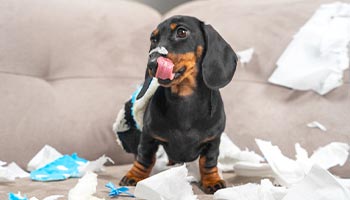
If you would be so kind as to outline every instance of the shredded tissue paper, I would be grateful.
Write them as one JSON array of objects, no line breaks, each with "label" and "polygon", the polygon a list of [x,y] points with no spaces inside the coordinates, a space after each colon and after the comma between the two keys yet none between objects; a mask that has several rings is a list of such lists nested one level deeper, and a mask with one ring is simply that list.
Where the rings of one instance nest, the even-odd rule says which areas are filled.
[{"label": "shredded tissue paper", "polygon": [[22,169],[15,163],[13,162],[6,166],[7,163],[2,161],[0,161],[0,183],[3,182],[11,182],[15,181],[16,178],[22,178],[29,177],[29,173],[26,172]]},{"label": "shredded tissue paper", "polygon": [[245,50],[239,51],[238,50],[237,55],[241,64],[244,66],[245,64],[249,63],[252,58],[254,52],[254,48],[250,48]]},{"label": "shredded tissue paper", "polygon": [[298,90],[313,90],[322,96],[337,87],[341,86],[343,82],[343,71],[349,67],[349,55],[348,51],[350,39],[350,4],[337,2],[335,3],[322,5],[293,38],[289,45],[277,62],[277,67],[270,77],[268,81],[274,84],[280,85]]},{"label": "shredded tissue paper", "polygon": [[188,171],[185,164],[181,166],[172,168],[152,176],[139,182],[136,186],[134,194],[137,198],[151,200],[197,200],[197,196],[193,194],[192,186],[190,184],[187,180]]},{"label": "shredded tissue paper", "polygon": [[[302,148],[300,144],[295,144],[296,156],[296,160],[291,159],[283,155],[281,151],[278,147],[271,144],[272,142],[256,139],[256,143],[266,159],[267,163],[259,163],[261,167],[251,167],[254,165],[249,165],[236,163],[234,166],[235,173],[238,175],[249,176],[257,176],[274,178],[275,183],[282,187],[276,187],[267,179],[263,179],[260,184],[254,184],[250,183],[245,185],[231,187],[217,191],[214,195],[214,200],[231,200],[235,199],[256,200],[335,200],[350,200],[350,179],[341,179],[334,176],[328,172],[328,169],[337,165],[343,166],[348,159],[350,147],[349,144],[336,142],[333,142],[318,149],[309,157],[307,151]],[[237,165],[239,170],[236,170]]]},{"label": "shredded tissue paper", "polygon": [[68,200],[105,200],[94,196],[92,195],[96,193],[96,188],[98,183],[97,180],[97,174],[96,174],[92,172],[87,172],[82,178],[81,177],[75,187],[70,190],[68,194]]},{"label": "shredded tissue paper", "polygon": [[308,122],[307,127],[312,128],[318,128],[323,131],[326,132],[327,131],[326,127],[317,121],[313,121],[309,123]]}]

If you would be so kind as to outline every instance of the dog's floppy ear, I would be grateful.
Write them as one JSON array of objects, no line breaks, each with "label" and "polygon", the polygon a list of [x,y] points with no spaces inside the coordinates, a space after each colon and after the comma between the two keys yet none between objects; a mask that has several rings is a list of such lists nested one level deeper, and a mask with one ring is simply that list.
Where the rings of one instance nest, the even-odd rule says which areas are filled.
[{"label": "dog's floppy ear", "polygon": [[203,23],[203,28],[204,36],[206,44],[206,51],[202,61],[202,72],[204,81],[207,86],[212,89],[216,90],[225,86],[231,81],[235,71],[237,63],[237,57],[235,53],[231,47],[219,34],[211,25],[204,25]]}]

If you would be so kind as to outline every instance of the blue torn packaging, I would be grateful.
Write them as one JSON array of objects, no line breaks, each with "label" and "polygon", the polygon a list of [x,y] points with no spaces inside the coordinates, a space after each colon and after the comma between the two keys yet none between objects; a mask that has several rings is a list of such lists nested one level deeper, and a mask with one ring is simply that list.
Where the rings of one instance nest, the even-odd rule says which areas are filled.
[{"label": "blue torn packaging", "polygon": [[28,200],[26,196],[22,197],[20,193],[16,195],[17,194],[9,193],[8,198],[10,200]]},{"label": "blue torn packaging", "polygon": [[65,155],[39,169],[32,171],[30,174],[31,179],[37,181],[51,181],[64,180],[71,177],[80,177],[79,167],[84,165],[84,164],[88,162],[88,161],[82,158],[78,157],[76,153],[74,153],[70,156],[71,155]]},{"label": "blue torn packaging", "polygon": [[110,189],[109,196],[112,197],[120,196],[120,195],[124,194],[131,197],[134,197],[134,195],[128,192],[129,190],[130,189],[126,187],[122,187],[116,188],[116,186],[111,182],[110,182],[105,185],[105,186]]}]

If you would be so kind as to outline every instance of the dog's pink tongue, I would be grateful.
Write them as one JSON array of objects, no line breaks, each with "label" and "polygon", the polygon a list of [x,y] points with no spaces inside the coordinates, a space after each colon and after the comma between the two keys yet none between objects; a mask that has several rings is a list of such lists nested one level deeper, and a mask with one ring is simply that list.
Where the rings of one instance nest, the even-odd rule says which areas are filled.
[{"label": "dog's pink tongue", "polygon": [[157,58],[157,60],[158,68],[155,76],[157,77],[155,78],[159,78],[164,80],[168,79],[172,80],[174,77],[173,69],[174,65],[172,61],[169,59],[161,56]]}]

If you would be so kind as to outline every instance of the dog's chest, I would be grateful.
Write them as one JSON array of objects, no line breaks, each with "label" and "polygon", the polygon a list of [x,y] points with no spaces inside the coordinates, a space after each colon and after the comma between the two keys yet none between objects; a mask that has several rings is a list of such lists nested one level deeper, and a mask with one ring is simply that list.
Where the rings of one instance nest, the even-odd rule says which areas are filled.
[{"label": "dog's chest", "polygon": [[205,96],[208,98],[203,98],[203,96],[196,96],[186,99],[167,99],[162,91],[160,91],[154,95],[146,111],[144,118],[144,125],[150,134],[170,139],[172,136],[180,137],[183,135],[192,139],[202,140],[217,134],[217,130],[222,126],[221,122],[224,120],[224,112],[220,109],[213,110],[210,95]]}]

